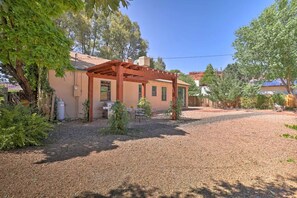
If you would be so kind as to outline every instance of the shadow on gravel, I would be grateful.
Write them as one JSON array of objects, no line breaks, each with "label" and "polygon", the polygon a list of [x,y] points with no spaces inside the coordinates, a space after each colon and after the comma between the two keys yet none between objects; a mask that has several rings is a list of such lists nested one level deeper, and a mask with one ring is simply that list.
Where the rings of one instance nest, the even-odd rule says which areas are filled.
[{"label": "shadow on gravel", "polygon": [[65,123],[56,127],[55,131],[51,133],[47,141],[46,145],[42,148],[42,152],[46,155],[44,159],[34,163],[37,164],[49,163],[53,162],[62,161],[78,157],[83,157],[88,155],[92,152],[100,152],[115,149],[119,146],[114,141],[122,141],[135,140],[147,138],[164,138],[164,136],[183,136],[187,134],[184,130],[178,128],[181,124],[193,122],[197,121],[199,119],[189,119],[178,121],[166,120],[152,119],[147,121],[143,121],[140,123],[136,122],[132,122],[130,132],[126,135],[103,135],[99,133],[100,128],[106,127],[106,123],[102,126],[94,125],[93,123],[89,124],[74,122]]},{"label": "shadow on gravel", "polygon": [[[178,121],[174,121],[167,119],[151,119],[140,123],[136,122],[132,122],[131,127],[131,132],[127,135],[103,135],[98,132],[100,128],[106,127],[106,121],[102,120],[100,124],[96,123],[82,123],[77,121],[73,122],[64,123],[56,127],[54,131],[50,135],[44,147],[34,148],[30,148],[23,150],[26,152],[40,150],[45,154],[45,158],[43,160],[35,162],[35,164],[51,163],[52,162],[62,161],[78,157],[83,157],[88,155],[92,152],[100,152],[115,149],[119,146],[114,141],[122,141],[135,140],[147,138],[164,138],[164,136],[183,136],[188,133],[179,126],[188,125],[200,125],[223,121],[262,115],[264,113],[243,113],[245,114],[227,115],[223,115],[201,119],[195,119],[185,118]],[[15,152],[23,152],[22,150]]]},{"label": "shadow on gravel", "polygon": [[[109,191],[108,194],[104,195],[99,193],[88,191],[82,192],[78,195],[73,197],[78,198],[102,198],[123,197],[144,198],[148,197],[171,198],[181,198],[188,197],[188,198],[200,196],[201,197],[213,198],[218,197],[264,197],[268,198],[281,197],[292,197],[296,196],[297,189],[296,187],[297,177],[286,178],[279,176],[272,182],[265,182],[260,178],[256,178],[254,184],[250,186],[245,185],[239,181],[235,183],[230,183],[226,181],[214,181],[215,186],[206,186],[199,188],[191,188],[186,192],[175,192],[170,195],[165,194],[158,188],[149,188],[136,184],[132,184],[126,181],[124,182],[118,187]],[[287,183],[295,183],[294,186]]]}]

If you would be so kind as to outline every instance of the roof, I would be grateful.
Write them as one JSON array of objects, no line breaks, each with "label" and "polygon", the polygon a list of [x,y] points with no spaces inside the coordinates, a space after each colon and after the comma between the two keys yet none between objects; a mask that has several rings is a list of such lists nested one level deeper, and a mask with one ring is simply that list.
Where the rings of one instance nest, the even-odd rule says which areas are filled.
[{"label": "roof", "polygon": [[84,54],[83,54],[76,52],[71,51],[70,54],[70,59],[71,63],[76,69],[80,70],[84,70],[90,67],[101,64],[105,62],[111,61],[110,60],[97,57]]},{"label": "roof", "polygon": [[201,80],[202,76],[203,78],[204,72],[189,72],[189,76],[190,76],[195,80]]},{"label": "roof", "polygon": [[[180,86],[181,85],[189,86],[191,85],[183,81],[178,79],[177,82]],[[155,81],[164,82],[168,83],[172,83],[172,81],[160,79],[156,79]]]},{"label": "roof", "polygon": [[[267,81],[262,84],[263,87],[267,87],[280,86],[285,86],[280,79],[278,79],[271,81]],[[297,85],[297,81],[296,82],[295,80],[294,85]]]}]

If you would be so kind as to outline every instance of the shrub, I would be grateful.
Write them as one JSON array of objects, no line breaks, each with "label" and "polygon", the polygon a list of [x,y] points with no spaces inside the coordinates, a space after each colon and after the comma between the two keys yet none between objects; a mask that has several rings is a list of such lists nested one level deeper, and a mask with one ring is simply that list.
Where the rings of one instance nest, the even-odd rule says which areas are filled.
[{"label": "shrub", "polygon": [[271,98],[269,99],[271,99],[271,103],[273,104],[275,103],[279,105],[284,106],[286,101],[285,96],[283,94],[277,93],[278,94],[273,94]]},{"label": "shrub", "polygon": [[150,117],[151,115],[151,105],[149,101],[145,98],[141,98],[137,106],[140,108],[143,108],[145,112],[146,115]]},{"label": "shrub", "polygon": [[127,129],[129,121],[129,116],[125,106],[119,101],[116,101],[112,107],[113,108],[111,108],[113,112],[108,122],[110,134],[118,134],[123,135],[127,133]]},{"label": "shrub", "polygon": [[32,114],[29,108],[21,105],[11,106],[5,105],[7,106],[1,106],[0,111],[0,150],[5,150],[27,146],[34,145],[34,146],[41,145],[41,141],[47,137],[47,133],[52,127],[52,125],[48,123],[46,119],[35,113]]},{"label": "shrub", "polygon": [[[176,116],[177,120],[180,119],[180,118],[182,114],[182,100],[178,99],[177,102],[177,104],[175,108]],[[173,103],[171,100],[169,108],[166,112],[166,115],[172,115],[172,114],[174,110]]]},{"label": "shrub", "polygon": [[241,100],[241,106],[242,108],[249,109],[256,108],[256,98],[254,97],[242,97]]},{"label": "shrub", "polygon": [[271,103],[270,96],[262,95],[260,95],[260,94],[256,96],[256,108],[261,109],[266,109],[273,108],[273,104]]}]

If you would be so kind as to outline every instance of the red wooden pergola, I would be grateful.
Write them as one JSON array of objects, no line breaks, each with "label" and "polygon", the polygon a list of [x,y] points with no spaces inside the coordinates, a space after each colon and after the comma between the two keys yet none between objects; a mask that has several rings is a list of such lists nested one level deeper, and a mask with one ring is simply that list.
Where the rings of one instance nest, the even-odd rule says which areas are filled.
[{"label": "red wooden pergola", "polygon": [[[123,102],[123,89],[124,81],[128,81],[133,82],[142,83],[142,97],[146,97],[146,85],[149,80],[163,79],[172,81],[172,99],[173,107],[175,107],[177,102],[178,93],[177,92],[178,87],[177,84],[177,74],[172,73],[154,69],[143,66],[136,65],[132,63],[124,62],[117,60],[113,60],[89,68],[87,69],[88,83],[88,97],[90,106],[89,107],[89,122],[93,121],[93,86],[94,78],[100,78],[116,80],[116,100]],[[176,112],[173,111],[172,115],[172,119],[176,121],[177,115],[176,117]]]}]

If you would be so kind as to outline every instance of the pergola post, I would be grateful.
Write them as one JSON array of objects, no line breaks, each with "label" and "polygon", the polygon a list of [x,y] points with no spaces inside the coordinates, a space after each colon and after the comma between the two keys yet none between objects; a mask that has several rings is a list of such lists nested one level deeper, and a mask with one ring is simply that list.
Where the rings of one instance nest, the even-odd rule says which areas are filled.
[{"label": "pergola post", "polygon": [[89,108],[89,122],[92,122],[93,120],[93,85],[94,77],[89,75],[88,76],[88,92]]},{"label": "pergola post", "polygon": [[146,83],[142,83],[142,97],[145,98],[146,98]]},{"label": "pergola post", "polygon": [[123,85],[124,79],[123,70],[123,66],[121,64],[117,67],[116,80],[116,100],[118,101],[123,102]]},{"label": "pergola post", "polygon": [[177,79],[177,75],[173,78],[172,83],[172,120],[176,120],[177,119],[177,115],[176,110],[177,104],[178,90]]}]

